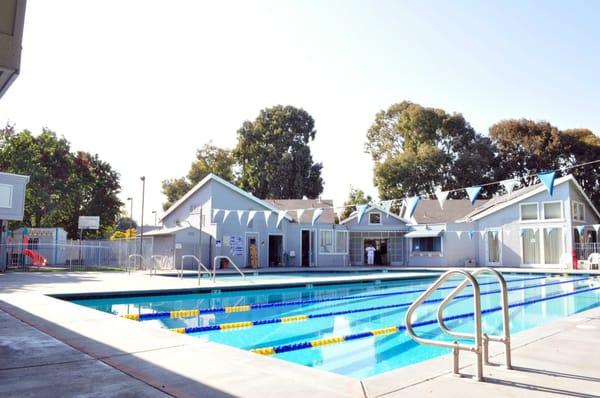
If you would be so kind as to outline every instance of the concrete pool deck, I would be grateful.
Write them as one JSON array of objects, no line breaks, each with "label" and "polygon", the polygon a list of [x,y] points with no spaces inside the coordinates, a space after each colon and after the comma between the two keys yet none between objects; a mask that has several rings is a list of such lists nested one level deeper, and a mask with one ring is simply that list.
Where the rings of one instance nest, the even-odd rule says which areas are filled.
[{"label": "concrete pool deck", "polygon": [[[47,294],[191,289],[197,287],[195,280],[133,273],[0,273],[0,340],[0,396],[42,396],[44,391],[53,391],[55,396],[169,396],[212,397],[331,397],[494,396],[555,396],[588,397],[600,396],[600,307],[513,335],[513,362],[515,370],[504,370],[500,367],[486,367],[487,384],[450,376],[451,358],[446,356],[372,377],[361,381],[216,344],[158,329],[54,298]],[[472,355],[461,353],[464,374],[472,374]],[[492,345],[493,361],[502,360],[499,347]],[[286,284],[286,279],[277,279],[265,285]],[[232,282],[223,281],[223,286],[231,286]]]}]

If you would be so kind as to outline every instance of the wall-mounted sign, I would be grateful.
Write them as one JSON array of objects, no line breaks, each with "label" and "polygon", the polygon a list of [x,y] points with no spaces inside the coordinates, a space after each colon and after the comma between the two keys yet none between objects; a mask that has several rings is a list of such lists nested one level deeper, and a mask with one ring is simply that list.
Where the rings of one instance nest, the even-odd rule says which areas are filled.
[{"label": "wall-mounted sign", "polygon": [[182,244],[180,243],[175,243],[175,249],[180,250],[178,249],[182,249]]},{"label": "wall-mounted sign", "polygon": [[78,229],[90,229],[95,230],[99,229],[100,223],[100,217],[98,216],[80,216],[79,219],[78,225]]},{"label": "wall-mounted sign", "polygon": [[221,240],[217,240],[215,241],[215,245],[217,248],[221,248],[222,246],[222,242]]}]

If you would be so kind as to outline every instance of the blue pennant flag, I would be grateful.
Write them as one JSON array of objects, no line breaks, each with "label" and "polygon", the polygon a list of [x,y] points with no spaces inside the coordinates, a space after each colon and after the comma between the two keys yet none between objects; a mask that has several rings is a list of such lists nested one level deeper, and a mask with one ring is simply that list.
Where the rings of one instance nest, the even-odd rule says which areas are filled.
[{"label": "blue pennant flag", "polygon": [[357,224],[360,224],[365,212],[368,207],[368,205],[366,204],[359,204],[361,205],[356,205],[357,211]]},{"label": "blue pennant flag", "polygon": [[320,217],[324,210],[322,208],[319,208],[315,209],[313,215],[312,220],[312,224],[314,227],[314,225]]},{"label": "blue pennant flag", "polygon": [[478,197],[482,189],[482,187],[478,186],[474,186],[465,189],[472,205],[474,204]]},{"label": "blue pennant flag", "polygon": [[550,171],[552,172],[538,173],[537,175],[541,182],[544,184],[551,196],[553,195],[554,182],[556,173],[555,171]]},{"label": "blue pennant flag", "polygon": [[582,225],[576,227],[576,228],[580,236],[582,235],[585,229],[585,226],[580,226]]},{"label": "blue pennant flag", "polygon": [[407,208],[405,214],[407,218],[412,218],[414,214],[418,204],[420,197],[418,196],[414,196],[409,198],[405,198],[405,203]]}]

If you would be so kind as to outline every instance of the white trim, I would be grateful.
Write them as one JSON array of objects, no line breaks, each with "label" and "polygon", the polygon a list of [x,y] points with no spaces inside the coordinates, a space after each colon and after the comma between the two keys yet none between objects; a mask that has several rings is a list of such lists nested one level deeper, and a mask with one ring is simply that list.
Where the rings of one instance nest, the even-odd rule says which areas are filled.
[{"label": "white trim", "polygon": [[[429,252],[425,251],[413,251],[413,239],[423,239],[425,238],[409,238],[409,257],[431,257],[435,256],[442,257],[444,256],[444,244],[443,233],[436,237],[440,239],[440,251],[433,251]],[[426,237],[429,238],[437,238],[435,237]]]},{"label": "white trim", "polygon": [[[334,252],[332,253],[322,253],[329,255],[329,254],[342,255],[348,255],[349,253],[349,231],[347,230],[338,229],[334,229],[333,239],[334,243]],[[346,251],[341,253],[338,249],[337,244],[337,233],[345,233],[346,235]]]},{"label": "white trim", "polygon": [[[383,215],[382,212],[378,211],[376,212],[370,212],[367,214],[368,220],[368,225],[382,225],[382,219]],[[371,220],[371,216],[375,214],[378,214],[379,216],[379,223],[372,223]]]},{"label": "white trim", "polygon": [[[478,220],[528,198],[529,198],[539,193],[547,191],[546,187],[541,183],[539,187],[526,194],[516,196],[519,191],[514,191],[512,194],[515,198],[498,205],[494,205],[488,209],[467,219],[466,217],[458,221],[474,221]],[[572,181],[585,199],[590,207],[600,219],[600,212],[596,209],[587,195],[572,174],[568,175],[557,179],[554,184],[555,187],[568,181]]]},{"label": "white trim", "polygon": [[317,238],[317,228],[300,228],[300,242],[299,265],[297,265],[301,268],[303,267],[302,262],[302,253],[303,249],[302,238],[302,231],[308,231],[309,235],[309,244],[308,265],[305,267],[309,268],[312,267],[311,262],[311,255],[315,256],[314,266],[317,267],[318,257],[318,252],[316,253],[313,252],[313,247],[314,243],[312,240],[312,231]]},{"label": "white trim", "polygon": [[282,233],[275,233],[267,232],[266,253],[267,251],[267,268],[270,267],[269,261],[270,261],[269,257],[270,249],[270,236],[281,236],[282,238],[282,245],[281,260],[283,265],[281,266],[285,266],[284,259],[284,255],[286,252],[286,234]]},{"label": "white trim", "polygon": [[[502,264],[503,231],[501,227],[494,228],[485,228],[485,237],[484,241],[485,247],[485,261],[487,265],[494,266],[498,266]],[[493,232],[496,231],[497,236],[498,240],[499,260],[498,262],[490,262],[489,259],[489,239],[488,241],[489,232]]]},{"label": "white trim", "polygon": [[[193,187],[183,196],[178,200],[168,209],[162,215],[159,221],[163,220],[176,209],[207,183],[212,180],[217,182],[226,187],[260,205],[271,211],[277,212],[280,210],[264,201],[245,191],[231,183],[211,173],[199,182]],[[285,218],[292,222],[291,216],[286,215]]]},{"label": "white trim", "polygon": [[[540,204],[542,204],[541,209],[541,221],[564,221],[564,208],[563,201],[559,200],[555,200],[557,201],[545,201]],[[557,204],[557,202],[560,206],[560,214],[561,212],[560,218],[552,218],[546,219],[545,216],[545,205],[548,204]]]},{"label": "white trim", "polygon": [[[520,254],[521,266],[529,268],[547,267],[548,268],[558,268],[562,269],[566,267],[560,263],[561,259],[560,257],[565,253],[566,248],[565,235],[566,227],[562,224],[550,224],[548,225],[524,226],[519,229],[519,237],[521,253]],[[559,227],[562,231],[561,241],[562,247],[562,252],[559,258],[559,263],[546,263],[545,254],[545,250],[546,238],[545,229],[558,229]],[[524,263],[523,248],[524,250],[523,242],[523,238],[521,235],[521,231],[527,229],[537,230],[539,243],[539,250],[538,255],[539,263]]]},{"label": "white trim", "polygon": [[[585,207],[584,203],[578,201],[572,200],[572,206],[571,210],[572,214],[572,221],[585,223],[586,221],[586,214]],[[581,205],[583,212],[583,219],[576,219],[575,216],[575,206],[576,204]]]},{"label": "white trim", "polygon": [[[537,202],[527,202],[525,203],[520,203],[519,206],[519,222],[524,223],[540,222],[540,214],[539,203]],[[523,206],[527,206],[530,205],[535,205],[536,207],[536,219],[533,219],[523,220],[522,209]]]},{"label": "white trim", "polygon": [[247,264],[248,258],[248,235],[256,235],[257,239],[257,257],[258,261],[257,268],[261,268],[260,243],[260,232],[254,231],[245,231],[244,236],[244,248],[243,267],[251,267],[251,266],[248,262]]},{"label": "white trim", "polygon": [[[318,240],[318,253],[321,255],[329,255],[336,254],[335,251],[334,230],[332,229],[319,229]],[[331,241],[332,251],[330,252],[322,252],[321,250],[322,246],[321,244],[322,240],[322,236],[324,232],[331,232]]]}]

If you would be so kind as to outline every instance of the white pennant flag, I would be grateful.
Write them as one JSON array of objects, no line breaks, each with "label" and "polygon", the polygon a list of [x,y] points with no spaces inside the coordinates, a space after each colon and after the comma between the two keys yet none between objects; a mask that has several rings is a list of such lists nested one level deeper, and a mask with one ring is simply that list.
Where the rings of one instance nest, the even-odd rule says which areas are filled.
[{"label": "white pennant flag", "polygon": [[215,220],[217,216],[221,211],[221,209],[213,209],[213,220]]},{"label": "white pennant flag", "polygon": [[280,210],[278,213],[277,223],[276,224],[276,228],[280,228],[279,227],[282,221],[285,217],[287,212],[286,210]]},{"label": "white pennant flag", "polygon": [[501,181],[501,184],[507,192],[507,193],[509,197],[510,198],[514,189],[518,184],[519,183],[517,179],[511,179],[507,180]]},{"label": "white pennant flag", "polygon": [[381,205],[386,214],[387,217],[389,217],[391,206],[393,202],[393,200],[386,200],[381,202]]},{"label": "white pennant flag", "polygon": [[256,211],[252,210],[248,212],[248,219],[246,225],[247,227],[251,223],[256,213]]},{"label": "white pennant flag", "polygon": [[487,231],[479,231],[481,237],[483,238],[485,236],[486,232]]},{"label": "white pennant flag", "polygon": [[272,211],[268,210],[263,212],[265,221],[265,223],[267,226],[268,228],[268,222],[271,215]]},{"label": "white pennant flag", "polygon": [[593,227],[595,230],[598,235],[600,232],[600,224],[594,224]]},{"label": "white pennant flag", "polygon": [[296,209],[297,215],[298,223],[302,222],[300,221],[303,214],[305,213],[306,209],[298,209],[297,211]]},{"label": "white pennant flag", "polygon": [[436,197],[439,203],[441,208],[443,209],[445,201],[446,201],[449,194],[449,191],[442,191],[441,188],[438,187],[435,192]]},{"label": "white pennant flag", "polygon": [[242,220],[244,213],[244,211],[242,210],[237,210],[238,219],[241,226],[242,224],[243,226]]},{"label": "white pennant flag", "polygon": [[357,215],[357,224],[360,224],[361,221],[365,212],[368,207],[368,204],[358,204],[360,205],[356,205]]},{"label": "white pennant flag", "polygon": [[504,230],[504,232],[508,237],[510,235],[511,231],[507,229],[508,230]]},{"label": "white pennant flag", "polygon": [[320,217],[324,210],[323,208],[317,208],[316,210],[315,208],[312,219],[312,224],[313,226]]},{"label": "white pennant flag", "polygon": [[458,239],[462,239],[461,238],[463,231],[456,231]]},{"label": "white pennant flag", "polygon": [[341,222],[345,211],[345,207],[338,207],[340,208],[335,208],[335,211],[339,221]]},{"label": "white pennant flag", "polygon": [[232,210],[224,210],[224,214],[223,221],[222,220],[223,224],[226,220],[231,211]]}]

